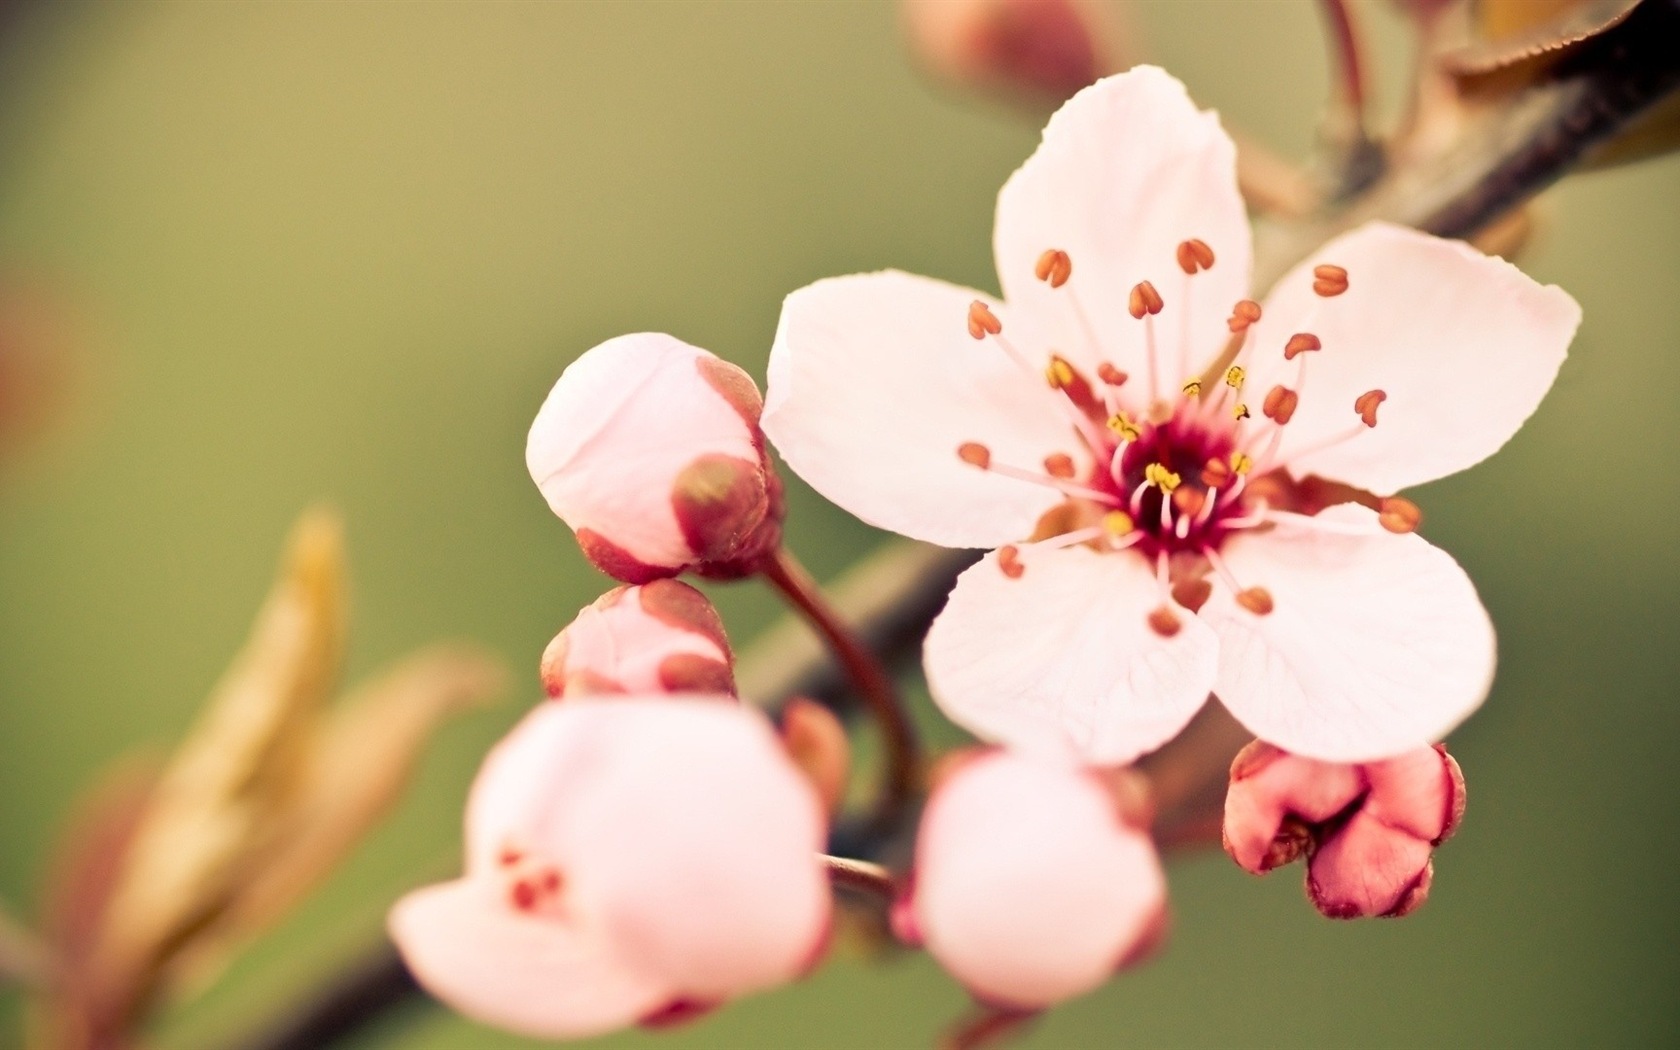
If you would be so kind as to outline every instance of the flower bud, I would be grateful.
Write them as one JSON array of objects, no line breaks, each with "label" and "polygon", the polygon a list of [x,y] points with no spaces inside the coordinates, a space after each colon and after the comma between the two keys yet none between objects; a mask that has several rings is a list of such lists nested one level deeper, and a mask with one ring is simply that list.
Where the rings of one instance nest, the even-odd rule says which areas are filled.
[{"label": "flower bud", "polygon": [[1096,9],[1080,0],[906,0],[903,6],[905,25],[914,54],[932,72],[956,85],[1060,103],[1099,78],[1109,64]]},{"label": "flower bud", "polygon": [[844,725],[830,709],[817,701],[795,696],[782,707],[779,726],[783,745],[793,763],[805,776],[830,813],[837,812],[843,802],[850,765],[850,745]]},{"label": "flower bud", "polygon": [[1384,761],[1356,764],[1328,763],[1292,755],[1257,740],[1240,752],[1233,764],[1225,808],[1224,841],[1226,851],[1244,868],[1258,875],[1303,856],[1307,857],[1306,890],[1316,909],[1332,918],[1405,915],[1424,902],[1432,880],[1432,849],[1455,831],[1464,811],[1465,787],[1459,767],[1443,746],[1419,748]]},{"label": "flower bud", "polygon": [[1094,989],[1157,942],[1165,923],[1165,882],[1149,834],[1125,821],[1111,787],[1096,773],[1044,757],[995,750],[957,765],[935,790],[921,822],[908,908],[896,916],[895,929],[922,942],[927,951],[983,1002],[1018,1009],[1040,1009]]},{"label": "flower bud", "polygon": [[554,698],[592,693],[672,693],[693,692],[734,694],[733,657],[718,612],[700,592],[675,580],[656,580],[644,585],[614,588],[581,611],[572,623],[555,636],[542,655],[540,673],[546,692]]},{"label": "flower bud", "polygon": [[740,368],[667,335],[646,333],[617,337],[590,349],[568,367],[550,392],[530,429],[526,452],[528,470],[553,511],[574,529],[585,555],[603,572],[629,583],[644,583],[690,570],[724,579],[748,574],[779,541],[783,506],[780,484],[768,462],[758,422],[763,403],[755,385]]},{"label": "flower bud", "polygon": [[468,800],[466,874],[459,880],[411,892],[390,913],[391,934],[419,984],[450,1006],[486,1024],[542,1039],[582,1038],[639,1023],[673,1024],[738,996],[793,980],[807,971],[828,934],[833,902],[820,856],[826,824],[812,791],[788,760],[763,717],[737,704],[687,702],[646,696],[539,705],[488,757]]}]

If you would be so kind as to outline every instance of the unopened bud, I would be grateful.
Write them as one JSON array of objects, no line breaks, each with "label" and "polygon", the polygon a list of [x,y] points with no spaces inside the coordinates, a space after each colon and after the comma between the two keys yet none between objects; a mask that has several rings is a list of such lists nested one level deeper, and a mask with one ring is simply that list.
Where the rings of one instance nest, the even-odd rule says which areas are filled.
[{"label": "unopened bud", "polygon": [[1091,5],[1073,0],[906,0],[903,7],[912,50],[929,70],[959,86],[991,92],[1059,103],[1098,79],[1113,63],[1100,52],[1105,33]]},{"label": "unopened bud", "polygon": [[676,580],[657,580],[645,585],[614,588],[587,607],[549,643],[541,658],[540,673],[546,693],[555,698],[601,693],[683,693],[734,694],[733,657],[719,615],[702,593]]},{"label": "unopened bud", "polygon": [[850,766],[850,746],[844,726],[829,708],[813,700],[795,696],[783,706],[779,726],[784,747],[793,763],[806,777],[830,813],[837,812],[844,797]]}]

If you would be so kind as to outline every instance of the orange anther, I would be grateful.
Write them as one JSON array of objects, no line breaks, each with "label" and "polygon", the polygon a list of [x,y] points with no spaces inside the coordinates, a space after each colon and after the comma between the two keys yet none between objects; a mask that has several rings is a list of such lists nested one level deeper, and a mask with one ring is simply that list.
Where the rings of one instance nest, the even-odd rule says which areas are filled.
[{"label": "orange anther", "polygon": [[1314,269],[1313,291],[1322,297],[1335,297],[1347,291],[1349,284],[1347,271],[1342,267],[1331,265],[1318,265]]},{"label": "orange anther", "polygon": [[1235,597],[1239,605],[1256,615],[1263,616],[1272,612],[1274,605],[1272,597],[1268,591],[1261,587],[1251,587],[1237,593]]},{"label": "orange anther", "polygon": [[1174,507],[1180,514],[1193,516],[1201,511],[1206,501],[1206,495],[1204,490],[1182,485],[1172,492],[1172,502]]},{"label": "orange anther", "polygon": [[1043,464],[1047,473],[1053,477],[1066,480],[1074,477],[1076,472],[1075,465],[1071,457],[1064,453],[1054,453],[1045,457]]},{"label": "orange anther", "polygon": [[545,894],[552,895],[559,891],[561,884],[561,878],[559,872],[554,869],[548,869],[541,874],[541,889]]},{"label": "orange anther", "polygon": [[534,908],[538,897],[537,887],[528,880],[521,879],[514,882],[510,888],[510,901],[517,910],[528,911]]},{"label": "orange anther", "polygon": [[1176,612],[1164,605],[1152,611],[1148,616],[1147,621],[1150,628],[1158,635],[1164,638],[1170,638],[1176,635],[1182,629],[1182,623]]},{"label": "orange anther", "polygon": [[1108,362],[1104,361],[1097,366],[1096,372],[1101,381],[1112,386],[1119,386],[1124,384],[1129,378],[1128,374]]},{"label": "orange anther", "polygon": [[1129,299],[1129,311],[1134,318],[1141,319],[1147,315],[1160,314],[1164,304],[1160,295],[1149,281],[1143,281],[1133,287]]},{"label": "orange anther", "polygon": [[1218,488],[1224,486],[1231,478],[1233,473],[1229,464],[1223,458],[1210,460],[1206,463],[1201,472],[1201,479],[1204,485],[1210,488]]},{"label": "orange anther", "polygon": [[1018,579],[1023,575],[1025,566],[1019,561],[1019,549],[1012,545],[1005,545],[997,550],[997,561],[1000,569],[1007,578]]},{"label": "orange anther", "polygon": [[1379,523],[1388,531],[1398,534],[1406,534],[1415,531],[1421,522],[1421,510],[1415,503],[1402,497],[1388,497],[1381,501],[1379,512]]},{"label": "orange anther", "polygon": [[1192,612],[1199,611],[1211,595],[1212,586],[1209,580],[1204,577],[1186,577],[1173,584],[1171,591],[1173,599],[1179,604]]},{"label": "orange anther", "polygon": [[1210,247],[1199,239],[1192,239],[1180,243],[1176,254],[1178,265],[1185,274],[1192,275],[1201,270],[1210,269],[1214,262],[1214,255]]},{"label": "orange anther", "polygon": [[1071,258],[1066,252],[1058,249],[1050,249],[1042,253],[1035,265],[1035,274],[1038,279],[1047,283],[1053,288],[1059,288],[1071,277]]},{"label": "orange anther", "polygon": [[958,449],[958,456],[965,462],[984,470],[990,467],[991,455],[988,447],[982,444],[974,442],[967,442],[960,445]]},{"label": "orange anther", "polygon": [[1262,317],[1262,310],[1260,304],[1252,300],[1240,300],[1233,308],[1232,314],[1228,322],[1228,328],[1233,333],[1240,333],[1245,331]]},{"label": "orange anther", "polygon": [[1289,423],[1298,406],[1299,396],[1295,391],[1281,385],[1276,385],[1268,392],[1263,403],[1263,413],[1280,425]]},{"label": "orange anther", "polygon": [[969,308],[968,317],[968,332],[974,339],[982,339],[987,335],[996,335],[1002,332],[1001,322],[983,301],[974,301]]},{"label": "orange anther", "polygon": [[1292,360],[1301,353],[1321,350],[1322,343],[1318,336],[1308,333],[1298,333],[1290,338],[1284,349],[1284,356],[1286,360]]},{"label": "orange anther", "polygon": [[1358,396],[1353,407],[1367,427],[1375,427],[1377,423],[1377,407],[1386,400],[1386,393],[1379,389],[1375,389]]}]

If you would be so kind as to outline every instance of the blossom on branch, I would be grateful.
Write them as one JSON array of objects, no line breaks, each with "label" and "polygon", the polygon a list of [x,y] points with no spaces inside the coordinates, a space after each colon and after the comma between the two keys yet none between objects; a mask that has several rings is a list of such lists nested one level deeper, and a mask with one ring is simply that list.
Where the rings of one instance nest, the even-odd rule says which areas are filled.
[{"label": "blossom on branch", "polygon": [[1407,915],[1427,899],[1433,876],[1432,849],[1455,833],[1465,810],[1465,782],[1457,763],[1442,746],[1418,748],[1381,762],[1353,765],[1328,763],[1291,755],[1258,740],[1241,751],[1233,763],[1225,807],[1223,839],[1226,850],[1244,869],[1259,875],[1306,855],[1306,891],[1316,909],[1333,918]]},{"label": "blossom on branch", "polygon": [[780,483],[766,457],[758,425],[762,404],[757,388],[742,369],[667,335],[645,332],[613,338],[587,351],[564,370],[533,421],[526,448],[527,469],[554,513],[572,527],[585,554],[601,571],[633,585],[690,571],[726,579],[749,574],[779,541],[782,506]]},{"label": "blossom on branch", "polygon": [[1395,492],[1475,465],[1510,439],[1550,388],[1580,317],[1572,298],[1462,244],[1375,222],[1330,241],[1257,303],[1249,295],[1251,244],[1229,136],[1167,73],[1144,66],[1083,90],[1052,118],[1039,149],[1001,190],[993,245],[1005,299],[894,271],[823,280],[788,296],[771,356],[764,428],[790,466],[824,495],[872,524],[939,545],[996,549],[961,577],[925,643],[928,684],[948,716],[985,738],[1018,747],[1073,749],[1092,764],[1124,763],[1171,740],[1213,691],[1250,731],[1295,753],[1338,762],[1378,759],[1439,740],[1485,699],[1494,670],[1494,631],[1469,579],[1451,558],[1416,535],[1419,509]]},{"label": "blossom on branch", "polygon": [[1138,959],[1156,944],[1165,927],[1165,881],[1152,841],[1100,774],[1046,757],[999,750],[963,760],[934,791],[920,825],[910,897],[899,907],[899,932],[917,941],[983,1003],[1018,1010],[1042,1009],[1095,989],[1118,969]]},{"label": "blossom on branch", "polygon": [[390,931],[417,980],[440,1000],[486,1024],[540,1038],[575,1038],[694,1014],[733,998],[792,980],[815,964],[827,939],[832,901],[820,857],[827,824],[820,804],[761,716],[727,699],[583,698],[539,706],[489,755],[471,791],[466,818],[466,874],[459,880],[411,892],[390,913]]},{"label": "blossom on branch", "polygon": [[719,614],[703,594],[683,583],[666,579],[612,589],[580,612],[573,622],[556,635],[541,656],[541,677],[547,694],[556,698],[593,693],[734,693],[733,658]]}]

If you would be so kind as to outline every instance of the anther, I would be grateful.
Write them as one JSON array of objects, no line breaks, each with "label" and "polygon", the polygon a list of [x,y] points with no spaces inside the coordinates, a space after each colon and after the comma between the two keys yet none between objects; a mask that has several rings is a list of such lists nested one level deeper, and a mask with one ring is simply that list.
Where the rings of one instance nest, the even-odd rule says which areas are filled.
[{"label": "anther", "polygon": [[1252,300],[1241,300],[1233,306],[1233,311],[1228,323],[1229,330],[1233,333],[1240,333],[1245,331],[1262,317],[1261,305]]},{"label": "anther", "polygon": [[1047,283],[1053,288],[1060,288],[1071,277],[1071,259],[1067,252],[1057,249],[1049,249],[1040,255],[1035,266],[1035,274],[1038,279]]},{"label": "anther", "polygon": [[1129,301],[1129,313],[1136,319],[1141,319],[1148,315],[1159,314],[1164,306],[1163,300],[1150,281],[1142,281],[1131,290]]},{"label": "anther", "polygon": [[1368,427],[1375,427],[1377,423],[1377,407],[1386,400],[1386,393],[1380,389],[1373,389],[1361,395],[1356,399],[1354,407],[1364,424]]},{"label": "anther", "polygon": [[1118,387],[1127,382],[1129,375],[1106,361],[1098,365],[1096,371],[1098,378],[1103,382],[1109,385]]},{"label": "anther", "polygon": [[1250,412],[1247,404],[1239,402],[1234,406],[1233,413],[1233,418],[1239,421],[1244,420],[1250,417]]},{"label": "anther", "polygon": [[1251,456],[1240,450],[1232,453],[1230,457],[1230,468],[1236,475],[1246,475],[1252,467],[1253,462]]},{"label": "anther", "polygon": [[1107,419],[1107,426],[1124,441],[1129,442],[1138,440],[1141,436],[1141,428],[1123,413],[1118,413]]},{"label": "anther", "polygon": [[997,562],[1000,569],[1007,578],[1018,579],[1023,575],[1025,566],[1019,561],[1019,549],[1012,545],[1005,545],[997,550]]},{"label": "anther", "polygon": [[1201,270],[1211,269],[1214,262],[1214,255],[1210,247],[1199,239],[1192,239],[1179,243],[1177,250],[1177,263],[1186,275],[1192,275]]},{"label": "anther", "polygon": [[968,312],[968,333],[976,340],[984,339],[988,335],[999,335],[1002,330],[1001,322],[985,303],[977,300],[972,303]]},{"label": "anther", "polygon": [[1280,425],[1287,424],[1298,407],[1299,397],[1295,391],[1281,385],[1276,385],[1267,394],[1263,404],[1263,413]]},{"label": "anther", "polygon": [[1182,387],[1182,392],[1186,397],[1193,398],[1199,398],[1202,391],[1202,385],[1199,379],[1191,379],[1184,383]]},{"label": "anther", "polygon": [[1209,460],[1205,465],[1201,473],[1201,479],[1208,488],[1220,488],[1230,481],[1233,473],[1230,466],[1224,459]]},{"label": "anther", "polygon": [[559,872],[553,869],[548,869],[541,874],[541,889],[545,894],[552,895],[560,891],[561,879]]},{"label": "anther", "polygon": [[1314,268],[1314,278],[1313,289],[1315,293],[1323,297],[1335,297],[1347,291],[1349,284],[1347,271],[1342,267],[1331,265],[1319,265]]},{"label": "anther", "polygon": [[1175,509],[1181,514],[1187,516],[1194,516],[1200,512],[1207,498],[1205,490],[1192,487],[1180,487],[1172,492],[1172,502]]},{"label": "anther", "polygon": [[505,847],[498,856],[498,861],[500,865],[510,867],[518,864],[523,858],[523,854],[517,849],[510,847]]},{"label": "anther", "polygon": [[510,898],[514,907],[521,911],[530,911],[535,907],[538,895],[537,888],[533,883],[524,879],[519,879],[510,886]]},{"label": "anther", "polygon": [[1298,333],[1289,339],[1284,349],[1284,360],[1292,360],[1301,353],[1311,351],[1318,351],[1323,347],[1320,338],[1310,333]]},{"label": "anther", "polygon": [[1185,577],[1174,583],[1171,592],[1174,601],[1192,612],[1198,612],[1211,595],[1212,586],[1210,581],[1204,577]]},{"label": "anther", "polygon": [[1054,453],[1045,457],[1043,462],[1046,473],[1053,477],[1066,480],[1074,477],[1076,472],[1075,465],[1071,457],[1064,453]]},{"label": "anther", "polygon": [[1263,587],[1250,587],[1237,593],[1235,597],[1238,604],[1252,613],[1259,616],[1267,615],[1273,611],[1274,604],[1271,594]]},{"label": "anther", "polygon": [[1180,485],[1182,480],[1180,475],[1171,471],[1159,462],[1147,464],[1144,474],[1146,482],[1159,488],[1166,493],[1170,493]]},{"label": "anther", "polygon": [[1148,616],[1147,621],[1150,628],[1158,635],[1164,638],[1171,638],[1181,631],[1182,623],[1179,617],[1168,607],[1164,605],[1152,611]]},{"label": "anther", "polygon": [[1388,497],[1381,501],[1379,512],[1379,522],[1384,528],[1392,533],[1405,534],[1415,531],[1421,522],[1421,511],[1415,503],[1402,497]]},{"label": "anther", "polygon": [[1129,514],[1118,510],[1112,510],[1103,515],[1101,524],[1111,537],[1118,538],[1129,534],[1135,530],[1135,522]]},{"label": "anther", "polygon": [[1071,385],[1074,379],[1074,372],[1070,363],[1058,355],[1053,355],[1050,360],[1045,373],[1047,382],[1053,389],[1062,390]]},{"label": "anther", "polygon": [[1245,370],[1240,366],[1236,365],[1232,365],[1227,371],[1225,375],[1225,383],[1234,390],[1240,390],[1244,383],[1246,376]]},{"label": "anther", "polygon": [[967,442],[960,445],[958,449],[958,455],[964,462],[984,470],[989,469],[991,462],[991,454],[989,448],[982,444],[974,442]]}]

